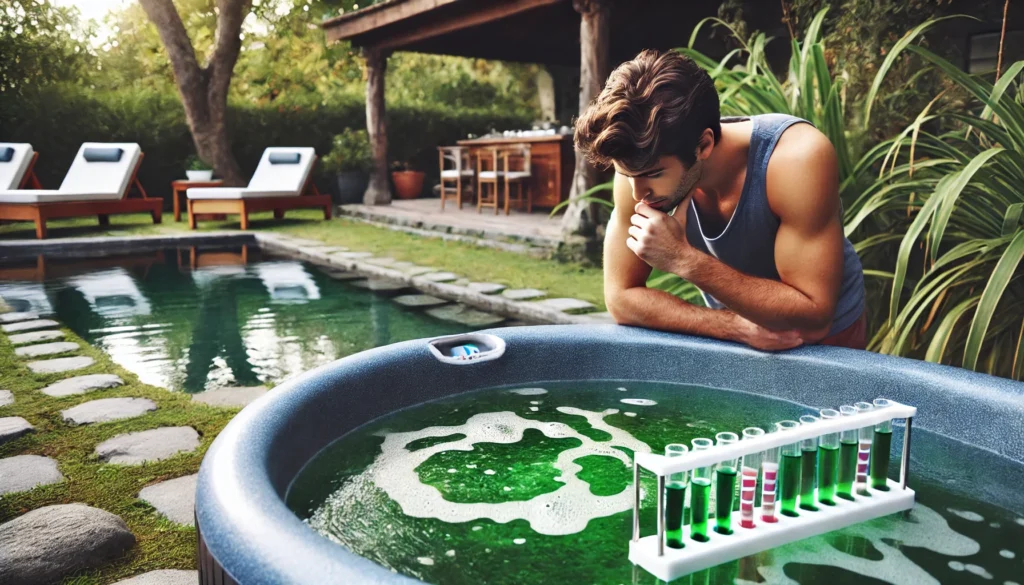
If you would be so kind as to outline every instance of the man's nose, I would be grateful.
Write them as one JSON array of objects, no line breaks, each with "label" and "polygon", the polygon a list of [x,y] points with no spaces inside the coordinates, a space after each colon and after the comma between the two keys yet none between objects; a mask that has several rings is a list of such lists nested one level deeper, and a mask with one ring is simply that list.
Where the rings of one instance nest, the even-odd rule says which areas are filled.
[{"label": "man's nose", "polygon": [[650,191],[646,181],[634,179],[631,179],[633,196],[634,200],[638,202],[642,201],[649,193]]}]

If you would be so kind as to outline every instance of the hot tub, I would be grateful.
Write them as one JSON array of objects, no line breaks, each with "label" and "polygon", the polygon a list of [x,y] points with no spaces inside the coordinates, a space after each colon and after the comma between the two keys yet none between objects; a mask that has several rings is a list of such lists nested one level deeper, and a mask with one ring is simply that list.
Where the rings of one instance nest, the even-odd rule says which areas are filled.
[{"label": "hot tub", "polygon": [[[918,407],[909,482],[915,488],[915,474],[943,475],[943,470],[929,469],[949,449],[968,444],[964,471],[951,482],[977,481],[985,500],[1007,514],[996,529],[1024,535],[1024,500],[1015,487],[1024,477],[1024,384],[954,368],[840,348],[807,347],[780,354],[763,353],[729,343],[613,325],[515,327],[478,332],[485,337],[414,340],[366,351],[319,368],[278,387],[244,409],[215,440],[202,463],[196,497],[196,521],[198,532],[201,583],[280,584],[307,583],[390,584],[423,582],[377,564],[322,536],[286,504],[289,490],[306,465],[338,439],[368,423],[402,409],[484,388],[533,388],[569,382],[685,384],[727,391],[731,401],[776,399],[794,407],[826,408],[881,396]],[[1021,563],[1024,551],[994,550],[943,566],[944,575],[972,569],[971,558],[995,559],[977,569],[1000,575]],[[488,349],[479,360],[445,360],[446,348],[469,340]],[[983,481],[974,476],[993,460],[1002,470]],[[623,563],[628,553],[628,531],[618,543]],[[959,517],[977,521],[965,510]]]}]

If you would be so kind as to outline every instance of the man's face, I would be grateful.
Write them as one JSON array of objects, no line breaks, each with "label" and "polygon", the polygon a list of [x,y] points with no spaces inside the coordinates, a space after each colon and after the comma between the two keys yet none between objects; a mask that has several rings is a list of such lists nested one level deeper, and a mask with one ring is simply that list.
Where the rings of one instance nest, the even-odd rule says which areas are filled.
[{"label": "man's face", "polygon": [[616,172],[628,178],[633,190],[634,201],[643,202],[660,211],[667,213],[671,212],[692,192],[700,177],[701,160],[687,167],[676,156],[661,156],[654,166],[636,173],[630,173],[618,163],[614,163]]}]

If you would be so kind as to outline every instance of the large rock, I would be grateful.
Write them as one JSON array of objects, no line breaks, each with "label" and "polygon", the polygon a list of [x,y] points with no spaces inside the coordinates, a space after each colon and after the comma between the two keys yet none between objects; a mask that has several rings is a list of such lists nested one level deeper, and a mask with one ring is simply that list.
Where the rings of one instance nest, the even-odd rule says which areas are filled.
[{"label": "large rock", "polygon": [[366,280],[351,281],[351,285],[358,288],[363,288],[378,292],[396,292],[405,290],[410,288],[408,284],[401,282],[385,279],[370,278]]},{"label": "large rock", "polygon": [[69,357],[30,362],[26,364],[34,373],[58,373],[82,369],[91,366],[94,362],[93,358],[86,356],[77,356],[75,357]]},{"label": "large rock", "polygon": [[413,295],[406,295],[395,297],[393,300],[400,305],[408,307],[419,308],[433,307],[443,305],[448,303],[448,301],[429,295],[419,294]]},{"label": "large rock", "polygon": [[14,403],[14,397],[11,391],[7,390],[0,390],[0,407],[6,406]]},{"label": "large rock", "polygon": [[5,417],[0,419],[0,444],[14,440],[26,434],[34,429],[33,425],[23,418],[19,417]]},{"label": "large rock", "polygon": [[194,570],[155,570],[124,580],[118,581],[113,585],[196,585],[198,582],[198,571]]},{"label": "large rock", "polygon": [[471,282],[466,286],[472,291],[483,294],[496,294],[501,292],[506,289],[506,286],[498,283],[476,282]]},{"label": "large rock", "polygon": [[87,402],[66,410],[62,411],[63,419],[67,422],[75,425],[107,422],[137,417],[147,412],[157,410],[157,405],[151,400],[143,398],[106,398]]},{"label": "large rock", "polygon": [[65,332],[58,330],[44,330],[40,331],[34,331],[12,335],[8,338],[13,345],[21,345],[35,343],[42,341],[48,341],[65,337]]},{"label": "large rock", "polygon": [[0,583],[24,585],[50,585],[73,573],[101,567],[123,556],[137,541],[120,518],[106,511],[80,504],[64,504],[44,507],[27,513],[0,526]]},{"label": "large rock", "polygon": [[41,390],[45,394],[54,397],[60,397],[81,394],[95,390],[109,388],[119,386],[124,383],[118,376],[110,374],[93,374],[69,378],[50,385]]},{"label": "large rock", "polygon": [[504,291],[500,294],[505,297],[514,300],[528,300],[541,297],[546,296],[546,292],[536,289],[509,289]]},{"label": "large rock", "polygon": [[417,277],[433,282],[449,282],[457,280],[459,278],[456,274],[449,272],[433,272],[420,275]]},{"label": "large rock", "polygon": [[64,478],[60,472],[56,461],[50,458],[36,455],[19,455],[0,460],[0,496],[5,494],[26,491],[39,486],[62,482]]},{"label": "large rock", "polygon": [[36,357],[59,354],[77,350],[81,347],[77,343],[71,342],[54,342],[27,346],[16,349],[15,354],[20,357]]},{"label": "large rock", "polygon": [[198,474],[194,474],[151,485],[141,490],[139,498],[153,506],[160,513],[173,522],[184,525],[194,526],[194,518],[195,494]]},{"label": "large rock", "polygon": [[232,388],[221,388],[193,394],[191,400],[212,406],[232,408],[237,408],[244,407],[264,394],[269,391],[263,387],[234,387]]},{"label": "large rock", "polygon": [[102,460],[115,464],[134,465],[166,459],[178,453],[192,451],[199,447],[199,436],[195,429],[188,427],[164,427],[150,430],[119,435],[105,441],[96,447],[95,452]]},{"label": "large rock", "polygon": [[11,323],[29,320],[35,320],[39,318],[38,314],[30,312],[11,312],[0,314],[0,323]]},{"label": "large rock", "polygon": [[37,320],[23,321],[1,325],[0,329],[6,333],[12,333],[52,327],[58,327],[59,323],[55,321],[46,319],[35,319]]},{"label": "large rock", "polygon": [[440,319],[454,322],[472,327],[482,327],[495,325],[504,321],[504,317],[468,308],[462,305],[449,305],[426,310],[426,313],[431,316]]}]

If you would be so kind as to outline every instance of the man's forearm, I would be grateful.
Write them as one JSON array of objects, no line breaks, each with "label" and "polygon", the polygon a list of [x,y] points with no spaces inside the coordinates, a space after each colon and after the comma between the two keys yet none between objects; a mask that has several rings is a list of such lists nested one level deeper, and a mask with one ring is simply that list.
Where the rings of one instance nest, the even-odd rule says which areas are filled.
[{"label": "man's forearm", "polygon": [[743,317],[769,329],[776,330],[796,329],[803,330],[817,330],[828,327],[831,321],[831,311],[819,306],[810,298],[798,290],[780,281],[750,276],[738,271],[709,255],[700,253],[700,258],[681,276]]},{"label": "man's forearm", "polygon": [[694,305],[661,290],[644,287],[635,287],[617,293],[608,303],[609,310],[619,324],[639,326],[666,331],[690,334],[726,340],[737,341],[735,314],[729,311],[711,309]]}]

